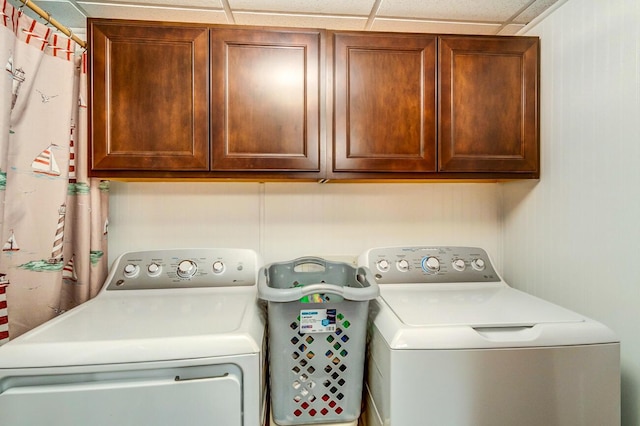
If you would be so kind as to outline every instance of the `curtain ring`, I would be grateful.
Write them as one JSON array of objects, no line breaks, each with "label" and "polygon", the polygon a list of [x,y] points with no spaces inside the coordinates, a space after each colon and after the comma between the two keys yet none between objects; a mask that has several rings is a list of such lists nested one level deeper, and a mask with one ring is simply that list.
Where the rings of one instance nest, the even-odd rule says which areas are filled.
[{"label": "curtain ring", "polygon": [[50,13],[47,11],[44,12],[47,14],[47,24],[48,26],[51,25],[51,21],[52,17]]}]

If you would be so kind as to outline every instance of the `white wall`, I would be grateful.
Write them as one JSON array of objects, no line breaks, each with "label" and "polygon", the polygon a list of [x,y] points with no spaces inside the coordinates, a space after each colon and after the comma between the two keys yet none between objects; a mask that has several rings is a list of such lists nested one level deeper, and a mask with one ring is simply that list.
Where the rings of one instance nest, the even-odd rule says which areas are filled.
[{"label": "white wall", "polygon": [[355,257],[368,248],[383,245],[436,244],[451,245],[474,245],[484,247],[492,255],[500,271],[501,263],[499,204],[500,187],[496,184],[403,184],[233,183],[134,183],[112,182],[110,198],[109,251],[110,264],[123,251],[176,247],[247,247],[261,252],[266,262],[289,260],[303,255]]},{"label": "white wall", "polygon": [[520,288],[602,321],[616,331],[622,342],[622,371],[623,425],[640,425],[640,86],[640,2],[636,0],[569,0],[526,33],[541,36],[541,114],[542,172],[540,181],[503,184],[503,255],[505,279]]}]

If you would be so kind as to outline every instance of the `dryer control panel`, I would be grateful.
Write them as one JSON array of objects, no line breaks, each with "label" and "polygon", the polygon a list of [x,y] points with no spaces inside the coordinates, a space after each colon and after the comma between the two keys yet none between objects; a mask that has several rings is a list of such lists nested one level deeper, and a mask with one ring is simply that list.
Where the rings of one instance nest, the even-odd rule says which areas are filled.
[{"label": "dryer control panel", "polygon": [[414,246],[412,247],[386,247],[370,249],[359,257],[359,266],[367,266],[374,274],[379,284],[402,283],[441,283],[496,282],[502,281],[494,268],[486,251],[480,248],[474,247],[428,246]]},{"label": "dryer control panel", "polygon": [[107,290],[127,290],[208,287],[251,286],[256,284],[257,272],[261,265],[259,257],[255,251],[248,249],[225,249],[183,249],[128,252],[121,255],[114,263],[106,281]]}]

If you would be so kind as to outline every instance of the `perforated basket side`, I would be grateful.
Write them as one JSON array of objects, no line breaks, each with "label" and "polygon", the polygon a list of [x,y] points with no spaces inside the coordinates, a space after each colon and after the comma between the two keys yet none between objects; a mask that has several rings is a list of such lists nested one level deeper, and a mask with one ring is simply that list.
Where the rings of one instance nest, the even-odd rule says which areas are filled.
[{"label": "perforated basket side", "polygon": [[[305,304],[294,302],[285,303],[269,302],[268,306],[269,328],[269,357],[272,414],[275,422],[281,425],[291,425],[354,421],[359,417],[362,392],[368,306],[368,301],[362,302],[345,301],[340,303],[320,304]],[[336,309],[336,330],[332,332],[301,334],[299,330],[301,309]]]}]

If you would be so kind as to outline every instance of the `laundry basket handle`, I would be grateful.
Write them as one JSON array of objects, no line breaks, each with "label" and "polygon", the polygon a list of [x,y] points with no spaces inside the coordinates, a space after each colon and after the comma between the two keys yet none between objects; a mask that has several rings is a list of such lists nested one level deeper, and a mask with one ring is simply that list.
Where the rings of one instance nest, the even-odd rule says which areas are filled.
[{"label": "laundry basket handle", "polygon": [[311,264],[322,266],[325,270],[327,267],[327,261],[323,258],[311,256],[307,256],[303,257],[300,257],[294,260],[293,263],[294,271],[301,266]]},{"label": "laundry basket handle", "polygon": [[308,284],[302,287],[297,287],[293,289],[300,290],[301,297],[316,294],[333,294],[338,295],[348,300],[355,301],[365,301],[375,298],[378,294],[378,288],[367,284],[372,281],[365,279],[366,276],[371,274],[367,268],[359,268],[358,272],[358,281],[363,284],[363,288],[355,288],[346,286],[342,286],[325,282],[319,283]]},{"label": "laundry basket handle", "polygon": [[[379,289],[369,269],[365,267],[359,267],[356,272],[358,281],[364,286],[359,288],[338,285],[324,282],[310,284],[298,287],[286,288],[273,288],[268,285],[268,272],[264,267],[258,277],[258,294],[261,299],[274,302],[290,302],[299,300],[308,295],[315,294],[335,294],[341,296],[345,299],[353,301],[365,301],[373,299],[379,295]],[[301,258],[296,261],[305,259],[305,263],[310,263],[306,260],[310,260],[323,265],[326,263],[321,259],[315,258]]]}]

